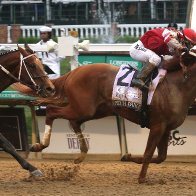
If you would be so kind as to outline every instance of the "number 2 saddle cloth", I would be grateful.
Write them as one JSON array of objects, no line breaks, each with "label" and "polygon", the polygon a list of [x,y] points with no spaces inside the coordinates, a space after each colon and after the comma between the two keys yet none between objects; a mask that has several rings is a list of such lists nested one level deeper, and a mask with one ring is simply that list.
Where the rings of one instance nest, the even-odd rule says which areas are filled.
[{"label": "number 2 saddle cloth", "polygon": [[[114,107],[124,107],[132,109],[136,111],[140,111],[142,106],[142,92],[139,88],[131,86],[131,82],[136,70],[131,67],[128,65],[121,65],[121,66],[116,76],[113,87],[112,98],[112,103]],[[150,105],[153,95],[158,84],[161,78],[162,80],[166,74],[167,71],[163,69],[158,69],[158,73],[156,77],[152,80],[151,87],[149,89],[147,101],[147,105]]]}]

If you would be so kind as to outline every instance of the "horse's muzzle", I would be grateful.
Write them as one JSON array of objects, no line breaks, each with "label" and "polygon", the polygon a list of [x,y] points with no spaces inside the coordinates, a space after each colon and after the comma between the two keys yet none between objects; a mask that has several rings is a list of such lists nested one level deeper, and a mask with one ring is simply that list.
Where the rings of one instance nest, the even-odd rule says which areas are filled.
[{"label": "horse's muzzle", "polygon": [[55,88],[49,87],[44,88],[43,86],[43,88],[39,86],[36,86],[36,91],[38,95],[44,98],[53,96],[54,95],[56,91],[55,92]]}]

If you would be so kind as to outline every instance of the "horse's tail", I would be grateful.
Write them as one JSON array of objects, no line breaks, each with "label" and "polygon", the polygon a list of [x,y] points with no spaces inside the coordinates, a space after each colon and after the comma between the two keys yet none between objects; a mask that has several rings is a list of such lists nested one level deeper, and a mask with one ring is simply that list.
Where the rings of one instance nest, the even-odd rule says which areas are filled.
[{"label": "horse's tail", "polygon": [[55,93],[53,96],[45,98],[39,97],[38,97],[37,93],[30,88],[20,83],[15,83],[10,86],[13,88],[13,89],[18,91],[25,95],[36,97],[35,105],[36,104],[42,104],[40,103],[49,104],[65,104],[65,100],[66,94],[64,86],[66,85],[66,80],[69,75],[72,72],[69,72],[56,79],[51,80],[51,81],[55,87],[56,92]]}]

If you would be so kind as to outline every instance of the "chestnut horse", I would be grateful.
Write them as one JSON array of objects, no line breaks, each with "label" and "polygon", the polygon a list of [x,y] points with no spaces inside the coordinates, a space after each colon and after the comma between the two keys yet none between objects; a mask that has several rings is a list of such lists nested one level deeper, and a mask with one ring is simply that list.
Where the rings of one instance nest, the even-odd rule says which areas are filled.
[{"label": "chestnut horse", "polygon": [[[42,63],[35,55],[31,49],[26,44],[24,49],[18,46],[18,50],[11,51],[1,54],[0,55],[0,76],[1,80],[0,87],[0,93],[10,85],[16,82],[19,82],[29,87],[38,95],[45,97],[52,96],[55,91],[54,86],[45,74]],[[30,164],[20,156],[10,142],[0,133],[0,145],[4,151],[12,155],[19,163],[23,168],[30,171],[34,175],[38,176],[42,175],[41,171],[40,171],[35,167]]]},{"label": "chestnut horse", "polygon": [[[80,127],[82,123],[90,120],[102,118],[108,116],[119,115],[139,125],[140,121],[140,113],[126,108],[117,108],[112,105],[112,93],[114,81],[119,68],[115,65],[98,63],[80,67],[52,81],[56,89],[56,93],[54,97],[47,99],[41,99],[40,102],[48,103],[46,110],[45,131],[42,141],[33,145],[31,151],[40,151],[49,146],[50,139],[53,121],[58,118],[63,118],[69,120],[71,126],[78,137],[80,144],[81,155],[75,161],[76,164],[84,160],[88,149]],[[143,157],[132,157],[131,154],[127,154],[122,157],[122,161],[132,161],[143,165],[138,180],[139,183],[145,182],[149,163],[160,163],[166,160],[169,135],[171,130],[175,129],[183,123],[188,112],[189,107],[193,102],[196,96],[196,58],[187,53],[181,56],[181,65],[183,65],[183,72],[180,65],[180,57],[175,57],[167,61],[163,61],[163,67],[170,69],[176,65],[177,70],[168,72],[163,81],[157,87],[148,111],[149,122],[147,126],[150,130],[149,136],[145,152]],[[33,95],[30,89],[19,86],[16,88],[22,92],[29,95]],[[158,150],[158,157],[152,158],[156,147]],[[65,104],[65,97],[67,102]]]}]

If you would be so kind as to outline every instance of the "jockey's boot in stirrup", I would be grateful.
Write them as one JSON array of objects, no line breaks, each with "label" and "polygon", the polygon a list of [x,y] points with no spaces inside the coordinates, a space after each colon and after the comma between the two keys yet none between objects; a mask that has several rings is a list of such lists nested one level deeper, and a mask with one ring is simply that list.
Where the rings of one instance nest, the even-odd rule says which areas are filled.
[{"label": "jockey's boot in stirrup", "polygon": [[140,71],[137,75],[132,81],[133,86],[135,86],[141,89],[147,89],[148,91],[148,88],[145,83],[146,80],[150,73],[154,70],[155,66],[154,64],[150,63],[147,64],[147,65],[142,68],[141,73]]}]

